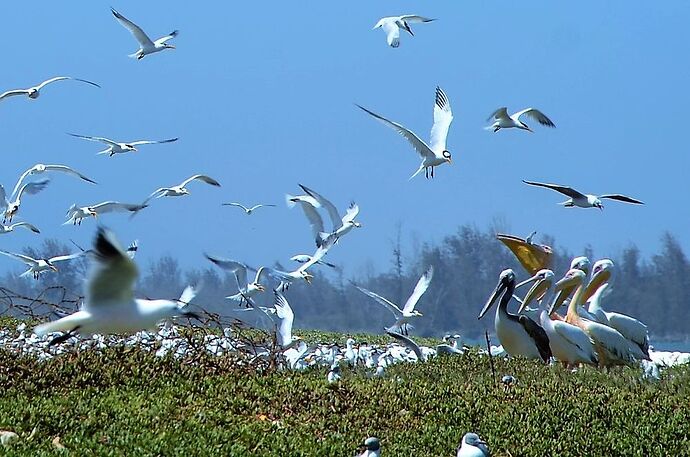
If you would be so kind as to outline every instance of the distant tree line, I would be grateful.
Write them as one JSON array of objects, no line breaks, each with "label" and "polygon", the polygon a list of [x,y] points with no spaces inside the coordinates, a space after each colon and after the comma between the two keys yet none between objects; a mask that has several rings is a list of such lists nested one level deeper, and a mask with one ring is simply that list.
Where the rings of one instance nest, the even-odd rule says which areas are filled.
[{"label": "distant tree line", "polygon": [[[469,226],[460,226],[456,232],[437,243],[429,243],[417,248],[413,255],[403,255],[399,235],[393,244],[390,269],[383,272],[364,272],[352,278],[345,278],[342,273],[322,267],[314,270],[315,277],[312,284],[294,283],[286,294],[294,310],[296,327],[344,332],[361,332],[380,333],[383,327],[392,324],[392,314],[351,286],[354,282],[383,296],[402,306],[422,273],[430,265],[434,266],[434,276],[429,289],[416,307],[425,315],[415,321],[415,335],[433,336],[457,332],[471,338],[479,338],[485,328],[493,329],[493,315],[478,323],[476,316],[495,286],[500,271],[511,267],[521,279],[528,276],[507,248],[497,241],[493,230],[482,230]],[[675,337],[685,336],[690,330],[687,292],[690,288],[690,264],[678,241],[669,232],[662,235],[661,252],[643,260],[636,246],[630,245],[614,260],[617,271],[612,293],[606,299],[604,307],[639,318],[648,325],[652,336]],[[176,259],[167,256],[143,266],[138,287],[139,296],[153,298],[175,298],[187,284],[202,284],[202,289],[194,301],[209,311],[234,316],[255,324],[253,314],[245,311],[235,312],[236,304],[223,298],[238,291],[234,277],[211,265],[207,268],[182,271]],[[44,274],[39,281],[17,277],[16,272],[4,274],[1,286],[26,296],[35,296],[50,286],[61,286],[70,291],[81,293],[88,264],[87,258],[62,265],[58,274]],[[557,276],[563,275],[574,255],[587,255],[594,262],[597,258],[589,247],[576,254],[556,245],[553,238],[546,236],[539,241],[554,247],[554,270]],[[43,257],[71,252],[73,248],[48,239],[39,250],[25,248],[25,253],[34,257]],[[273,300],[272,294],[269,290],[259,299],[259,303],[268,306]]]}]

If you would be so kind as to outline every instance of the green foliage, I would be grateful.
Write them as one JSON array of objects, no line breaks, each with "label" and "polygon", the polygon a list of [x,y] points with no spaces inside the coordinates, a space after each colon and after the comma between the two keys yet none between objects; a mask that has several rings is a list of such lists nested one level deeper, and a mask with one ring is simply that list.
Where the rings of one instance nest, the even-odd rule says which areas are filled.
[{"label": "green foliage", "polygon": [[[330,386],[326,381],[326,367],[299,373],[286,371],[260,374],[232,363],[230,358],[197,359],[192,365],[172,358],[157,358],[138,349],[113,348],[102,352],[84,351],[41,363],[0,351],[0,384],[4,389],[0,402],[0,429],[15,431],[21,438],[3,451],[3,455],[56,455],[51,440],[58,435],[71,455],[224,455],[281,456],[353,455],[357,444],[370,434],[381,438],[384,455],[401,456],[413,455],[452,456],[464,432],[475,431],[489,442],[495,456],[602,455],[651,456],[686,455],[690,445],[686,424],[690,421],[690,372],[686,366],[667,370],[659,382],[641,382],[639,369],[623,368],[602,372],[588,367],[573,373],[558,366],[548,367],[532,361],[494,359],[498,378],[509,373],[519,380],[510,390],[493,381],[487,358],[472,351],[460,357],[441,357],[424,364],[401,364],[388,369],[384,378],[368,378],[363,368],[343,369],[342,381]],[[343,342],[345,336],[301,333],[307,339]],[[378,336],[367,335],[365,339],[372,343]]]}]

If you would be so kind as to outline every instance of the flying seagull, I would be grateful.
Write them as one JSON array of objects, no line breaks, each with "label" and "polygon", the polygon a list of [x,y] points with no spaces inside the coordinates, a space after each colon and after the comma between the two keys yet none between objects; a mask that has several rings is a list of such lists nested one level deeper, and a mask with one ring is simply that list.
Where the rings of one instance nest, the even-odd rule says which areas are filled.
[{"label": "flying seagull", "polygon": [[50,171],[60,172],[76,176],[85,181],[95,184],[98,184],[93,180],[73,169],[65,165],[49,165],[38,163],[24,172],[18,180],[13,190],[12,195],[16,194],[21,184],[28,176],[40,174]]},{"label": "flying seagull", "polygon": [[12,232],[16,228],[23,227],[35,233],[40,233],[40,230],[35,226],[29,223],[25,222],[20,222],[9,225],[0,224],[0,234],[4,234]]},{"label": "flying seagull", "polygon": [[188,178],[178,185],[170,187],[162,187],[156,190],[151,194],[147,198],[143,203],[144,206],[153,198],[171,197],[184,196],[190,193],[186,186],[193,181],[197,180],[213,186],[220,187],[220,183],[214,179],[206,175],[197,174]]},{"label": "flying seagull", "polygon": [[[298,254],[293,256],[289,259],[299,263],[302,264],[309,262],[312,260],[312,256],[304,254]],[[322,260],[319,260],[313,263],[327,266],[331,268],[337,269],[337,266],[331,263],[326,262]]]},{"label": "flying seagull", "polygon": [[409,24],[412,23],[427,23],[435,20],[416,15],[403,15],[401,16],[385,17],[380,19],[372,29],[382,28],[386,34],[387,42],[390,47],[397,48],[400,44],[400,29],[406,30],[410,35],[414,36]]},{"label": "flying seagull", "polygon": [[354,220],[359,212],[359,208],[357,204],[352,202],[346,211],[342,218],[341,218],[337,209],[333,203],[315,191],[300,184],[300,186],[307,194],[315,199],[328,213],[333,225],[333,230],[329,233],[320,233],[317,239],[324,239],[328,237],[333,237],[335,242],[354,228],[360,228],[362,224]]},{"label": "flying seagull", "polygon": [[122,25],[130,31],[130,32],[138,42],[140,47],[135,53],[128,56],[140,60],[145,56],[151,54],[167,49],[175,49],[175,46],[167,43],[170,40],[178,35],[178,30],[176,30],[167,35],[160,38],[153,42],[141,28],[132,22],[114,9],[111,8],[112,13],[119,22]]},{"label": "flying seagull", "polygon": [[235,202],[231,202],[229,203],[222,203],[222,206],[230,206],[237,207],[243,209],[246,214],[247,215],[251,215],[253,211],[254,211],[259,208],[264,207],[274,207],[277,205],[271,204],[258,204],[251,207],[247,207],[239,203]]},{"label": "flying seagull", "polygon": [[135,213],[148,206],[147,205],[122,203],[115,201],[106,201],[94,205],[79,207],[75,204],[71,205],[67,212],[67,221],[62,224],[65,225],[72,223],[74,225],[81,225],[82,220],[89,217],[93,217],[97,219],[100,214],[115,212],[130,212]]},{"label": "flying seagull", "polygon": [[137,152],[138,150],[136,146],[151,144],[159,144],[175,142],[179,138],[173,138],[162,140],[139,140],[131,142],[117,142],[104,137],[97,137],[68,133],[68,135],[91,141],[100,142],[108,146],[105,150],[98,152],[97,155],[107,154],[111,157],[116,154],[131,152]]},{"label": "flying seagull", "polygon": [[487,120],[488,121],[494,120],[493,124],[485,128],[487,130],[492,130],[496,132],[502,128],[517,128],[533,132],[529,126],[520,120],[521,115],[526,115],[544,126],[555,128],[555,124],[545,115],[540,111],[534,108],[528,108],[515,113],[511,115],[508,114],[506,107],[501,107],[494,112]]},{"label": "flying seagull", "polygon": [[0,184],[0,208],[4,208],[3,223],[7,222],[11,222],[14,216],[18,212],[21,205],[21,199],[24,194],[31,195],[38,193],[44,189],[48,184],[50,180],[44,180],[40,181],[27,183],[20,187],[13,201],[8,200],[3,186]]},{"label": "flying seagull", "polygon": [[57,272],[58,270],[54,263],[75,259],[85,254],[80,252],[73,254],[57,256],[46,259],[35,259],[26,255],[13,253],[1,250],[0,249],[0,254],[2,254],[20,261],[26,264],[30,268],[20,275],[20,277],[28,276],[30,273],[34,279],[38,279],[41,273],[51,270]]},{"label": "flying seagull", "polygon": [[413,178],[422,171],[425,171],[425,177],[434,177],[434,167],[447,163],[451,163],[451,153],[446,148],[446,141],[449,128],[453,118],[449,101],[443,90],[437,86],[436,91],[434,110],[434,121],[431,132],[429,145],[420,139],[416,134],[397,123],[389,120],[359,105],[356,105],[369,114],[394,130],[404,137],[410,143],[420,156],[422,161],[418,169],[409,179]]},{"label": "flying seagull", "polygon": [[26,95],[31,99],[37,99],[40,95],[40,90],[47,85],[58,81],[67,80],[72,80],[86,83],[99,88],[101,86],[93,82],[77,78],[66,76],[58,76],[44,81],[36,86],[31,87],[27,89],[18,89],[10,90],[0,94],[0,100],[14,96]]},{"label": "flying seagull", "polygon": [[248,305],[253,305],[252,298],[258,294],[265,291],[265,286],[261,283],[261,279],[264,274],[268,270],[267,267],[261,267],[257,272],[253,282],[248,282],[247,277],[247,271],[249,268],[244,263],[233,260],[220,258],[204,254],[207,259],[222,269],[232,272],[236,279],[239,293],[224,298],[236,301],[241,303],[246,301]]},{"label": "flying seagull", "polygon": [[154,328],[159,321],[177,316],[199,317],[192,312],[186,311],[186,305],[195,295],[197,291],[191,287],[187,287],[178,300],[159,300],[135,299],[133,291],[138,275],[137,266],[121,247],[112,233],[99,227],[93,249],[93,259],[85,285],[85,296],[79,311],[55,321],[38,325],[33,331],[40,336],[55,332],[66,332],[65,334],[52,340],[52,345],[66,340],[77,333],[87,335],[96,333],[103,334],[120,333],[129,334],[142,330]]},{"label": "flying seagull", "polygon": [[575,207],[587,208],[596,207],[602,211],[604,207],[600,199],[610,199],[633,204],[645,204],[641,201],[621,194],[605,194],[597,196],[590,194],[584,194],[568,186],[564,186],[556,184],[542,183],[524,180],[522,181],[526,184],[551,189],[561,193],[569,197],[567,201],[559,203],[566,207]]},{"label": "flying seagull", "polygon": [[291,208],[299,204],[308,220],[310,225],[313,237],[318,248],[323,243],[325,238],[323,237],[324,229],[323,221],[317,210],[322,205],[313,196],[308,195],[295,196],[287,193],[285,197],[288,208]]}]

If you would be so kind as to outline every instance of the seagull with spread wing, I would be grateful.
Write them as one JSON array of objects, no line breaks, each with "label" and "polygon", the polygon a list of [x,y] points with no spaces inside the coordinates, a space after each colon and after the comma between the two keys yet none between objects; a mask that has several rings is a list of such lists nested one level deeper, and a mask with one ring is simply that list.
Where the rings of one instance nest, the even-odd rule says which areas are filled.
[{"label": "seagull with spread wing", "polygon": [[621,194],[605,194],[597,196],[590,194],[584,194],[570,187],[556,184],[543,183],[523,180],[524,183],[529,185],[547,188],[556,191],[570,198],[566,201],[559,204],[568,207],[574,207],[589,208],[596,207],[602,211],[604,207],[600,199],[610,199],[633,204],[645,204],[641,201]]},{"label": "seagull with spread wing", "polygon": [[13,201],[9,201],[5,192],[4,187],[0,184],[0,208],[4,208],[3,219],[3,223],[7,222],[11,223],[13,218],[17,213],[21,205],[21,199],[24,194],[29,195],[37,194],[46,188],[50,180],[43,180],[41,181],[27,183],[20,187]]},{"label": "seagull with spread wing", "polygon": [[129,142],[119,142],[103,137],[98,137],[68,133],[68,135],[86,140],[98,142],[105,144],[108,146],[105,150],[100,151],[95,155],[103,155],[108,154],[111,158],[113,155],[130,152],[137,152],[138,150],[137,146],[152,144],[161,144],[174,142],[178,140],[178,138],[173,138],[162,140],[140,140]]},{"label": "seagull with spread wing", "polygon": [[411,318],[422,316],[421,312],[415,310],[415,306],[421,297],[427,290],[433,276],[433,268],[431,265],[419,279],[411,295],[406,302],[402,309],[401,309],[393,302],[375,293],[354,284],[356,288],[366,295],[372,298],[391,312],[394,316],[396,320],[394,324],[386,330],[391,330],[395,329],[407,335],[407,326]]},{"label": "seagull with spread wing", "polygon": [[1,250],[0,249],[0,254],[2,254],[20,261],[28,266],[28,270],[21,274],[20,277],[28,276],[30,273],[34,279],[38,279],[43,272],[50,271],[58,272],[58,269],[55,265],[55,263],[71,260],[82,256],[85,252],[80,252],[73,254],[57,256],[45,259],[35,259],[26,255],[13,253]]},{"label": "seagull with spread wing", "polygon": [[494,120],[492,125],[485,128],[487,130],[493,130],[494,133],[503,128],[516,128],[533,132],[529,126],[519,119],[521,116],[525,115],[536,121],[541,125],[554,128],[555,125],[549,118],[540,111],[534,108],[528,108],[509,115],[506,107],[501,107],[494,112],[487,120],[488,121]]},{"label": "seagull with spread wing", "polygon": [[247,277],[247,271],[249,268],[244,263],[233,260],[220,258],[204,254],[207,259],[222,269],[232,272],[236,279],[239,293],[224,298],[231,300],[238,301],[241,305],[244,301],[249,305],[253,305],[252,298],[258,294],[265,291],[265,287],[261,282],[262,277],[267,270],[267,267],[260,267],[257,272],[253,282],[248,282]]},{"label": "seagull with spread wing", "polygon": [[15,195],[20,187],[23,181],[29,176],[41,174],[47,172],[59,172],[72,175],[93,184],[97,184],[95,181],[82,174],[66,165],[37,163],[22,174],[18,180],[13,190],[12,195]]},{"label": "seagull with spread wing", "polygon": [[412,37],[414,35],[409,24],[414,23],[427,23],[435,20],[417,15],[403,15],[401,16],[385,17],[380,19],[372,29],[382,28],[386,35],[387,42],[390,47],[397,48],[400,44],[400,30],[402,29],[408,32]]},{"label": "seagull with spread wing", "polygon": [[87,80],[65,76],[59,76],[48,79],[37,85],[26,89],[19,89],[9,90],[1,94],[0,95],[0,100],[2,100],[9,97],[26,95],[31,99],[37,99],[40,95],[40,90],[46,86],[57,81],[72,80],[89,84],[96,87],[101,87],[97,84]]},{"label": "seagull with spread wing", "polygon": [[56,332],[65,332],[62,336],[52,339],[51,344],[62,342],[77,334],[110,334],[114,333],[129,334],[142,330],[154,329],[159,321],[177,316],[198,317],[195,313],[188,311],[186,307],[198,291],[192,287],[187,287],[178,300],[163,300],[135,299],[133,290],[138,276],[138,271],[135,263],[120,246],[112,233],[99,227],[93,249],[86,252],[92,252],[93,259],[85,285],[85,297],[78,311],[55,321],[42,324],[35,327],[34,332],[40,336]]},{"label": "seagull with spread wing", "polygon": [[62,224],[65,225],[71,224],[76,225],[81,225],[82,220],[89,217],[93,217],[97,219],[100,214],[115,212],[128,212],[135,213],[149,206],[145,204],[134,204],[122,203],[115,201],[106,201],[93,205],[79,207],[75,204],[71,205],[67,212],[67,221]]},{"label": "seagull with spread wing", "polygon": [[305,195],[295,196],[287,193],[285,197],[288,208],[292,208],[296,205],[299,205],[302,209],[309,222],[314,240],[318,248],[323,243],[324,239],[322,235],[324,232],[324,224],[322,219],[317,210],[321,205],[312,195]]},{"label": "seagull with spread wing", "polygon": [[359,208],[357,204],[352,202],[346,211],[345,215],[341,218],[337,209],[333,203],[315,191],[300,184],[300,187],[304,190],[306,194],[314,198],[328,213],[333,225],[332,231],[329,233],[320,232],[317,239],[325,239],[329,237],[333,237],[335,243],[341,237],[348,233],[354,228],[360,228],[362,224],[354,220],[359,212]]},{"label": "seagull with spread wing", "polygon": [[313,277],[307,270],[308,269],[322,260],[332,246],[332,242],[326,242],[320,245],[307,262],[303,263],[300,267],[295,270],[289,272],[271,268],[268,269],[269,274],[281,282],[277,289],[283,291],[287,290],[292,282],[300,279],[304,280],[307,284],[311,284]]},{"label": "seagull with spread wing", "polygon": [[112,13],[121,25],[128,29],[139,44],[140,48],[134,53],[128,56],[140,60],[145,56],[151,54],[167,49],[175,49],[175,46],[166,42],[174,38],[178,35],[179,31],[176,30],[167,35],[160,38],[154,41],[151,40],[141,28],[114,9],[110,8]]},{"label": "seagull with spread wing", "polygon": [[271,204],[259,204],[249,207],[247,207],[239,203],[235,202],[232,202],[228,203],[222,203],[222,206],[229,206],[241,208],[245,213],[246,215],[250,215],[257,209],[263,207],[274,207],[277,205]]},{"label": "seagull with spread wing", "polygon": [[409,179],[413,178],[423,170],[427,178],[434,177],[434,168],[445,163],[451,163],[451,153],[446,148],[446,141],[450,125],[453,119],[452,113],[449,101],[443,90],[437,86],[436,91],[434,109],[434,121],[430,136],[430,144],[425,143],[417,135],[400,124],[389,120],[359,105],[358,107],[397,132],[401,135],[410,143],[420,156],[422,161],[418,169]]},{"label": "seagull with spread wing", "polygon": [[156,190],[147,197],[143,204],[146,205],[151,199],[155,198],[184,196],[190,194],[190,193],[186,186],[192,182],[197,180],[213,186],[220,187],[220,183],[214,179],[206,175],[197,174],[188,178],[178,185],[169,187],[162,187]]},{"label": "seagull with spread wing", "polygon": [[13,231],[19,227],[23,227],[35,233],[40,233],[40,230],[35,226],[27,222],[20,222],[8,225],[0,224],[0,235],[3,234],[9,233]]}]

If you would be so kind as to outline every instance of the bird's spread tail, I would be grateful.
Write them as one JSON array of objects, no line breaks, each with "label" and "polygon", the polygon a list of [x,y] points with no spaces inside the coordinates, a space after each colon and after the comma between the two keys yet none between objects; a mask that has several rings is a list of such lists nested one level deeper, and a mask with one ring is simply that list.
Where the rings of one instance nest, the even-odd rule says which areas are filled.
[{"label": "bird's spread tail", "polygon": [[293,195],[287,194],[285,196],[286,204],[288,208],[293,208],[296,204],[296,202],[292,200],[295,198]]},{"label": "bird's spread tail", "polygon": [[421,164],[419,168],[408,180],[408,181],[413,179],[416,176],[422,171],[423,171],[425,167],[422,165]]}]

